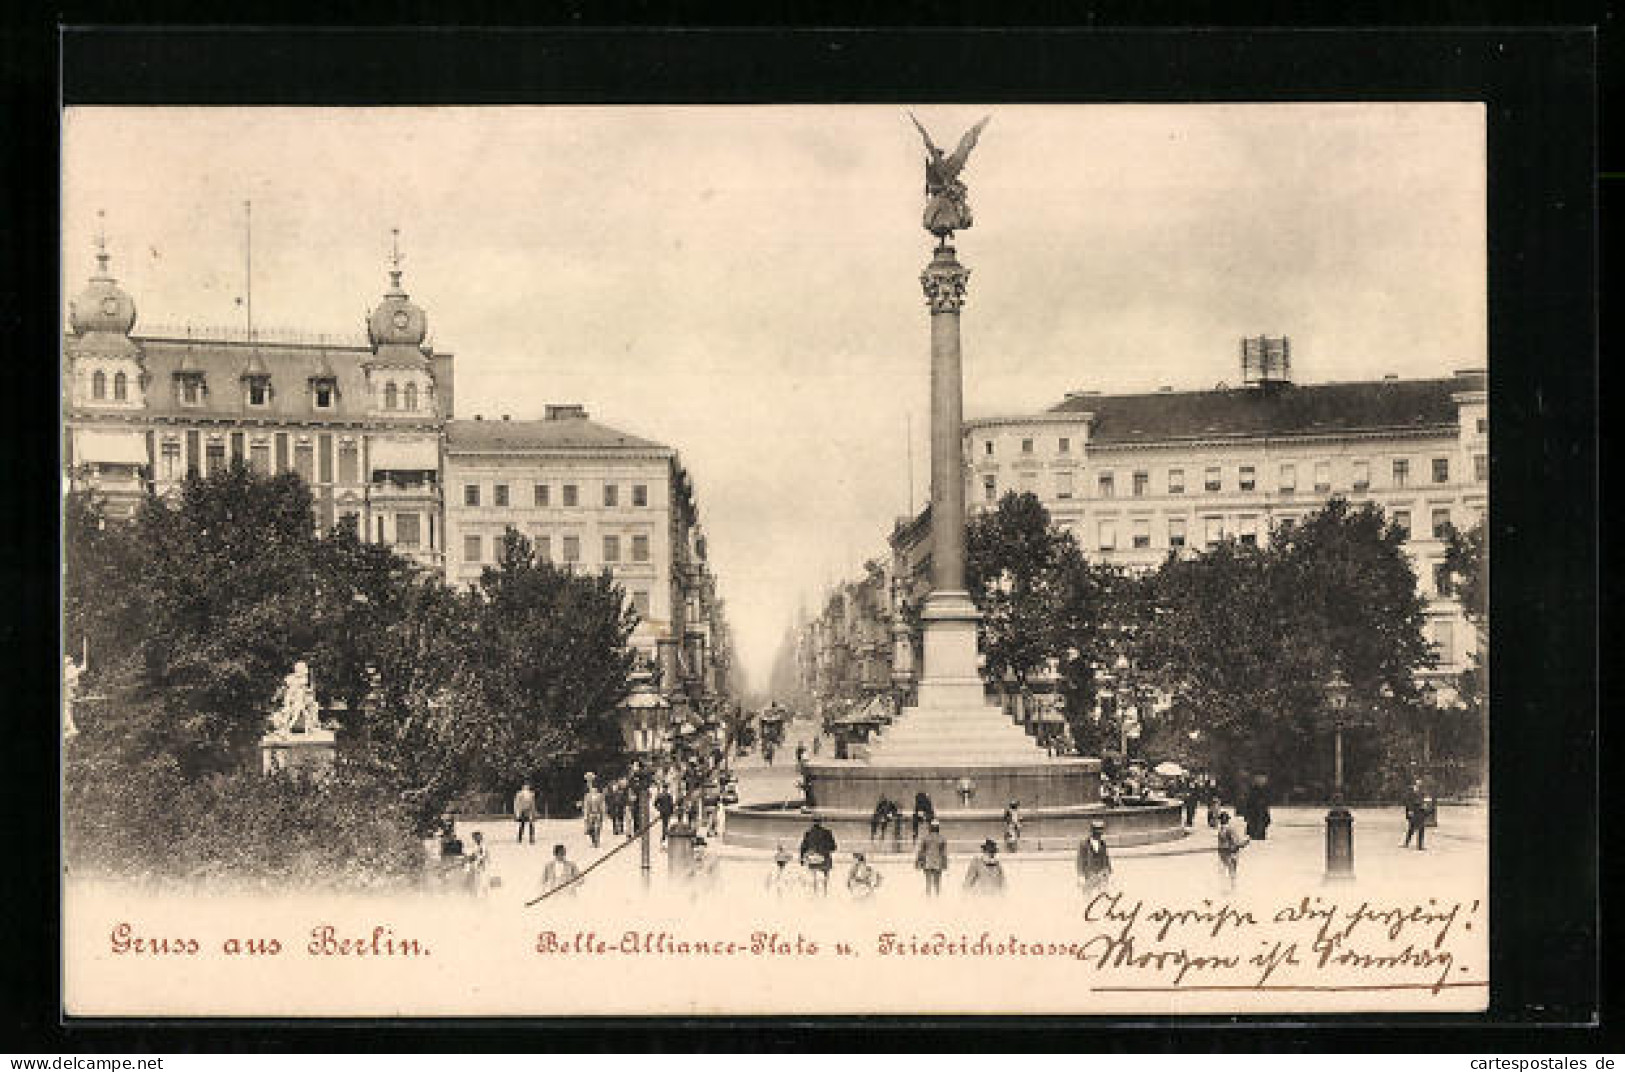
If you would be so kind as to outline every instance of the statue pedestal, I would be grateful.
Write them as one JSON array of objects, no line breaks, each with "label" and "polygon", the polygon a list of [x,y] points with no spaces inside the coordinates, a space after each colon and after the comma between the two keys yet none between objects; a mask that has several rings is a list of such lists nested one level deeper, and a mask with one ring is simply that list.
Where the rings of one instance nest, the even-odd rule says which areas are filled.
[{"label": "statue pedestal", "polygon": [[318,729],[301,732],[279,731],[268,733],[261,738],[259,745],[262,773],[269,774],[279,771],[317,775],[331,774],[334,769],[336,758],[336,740],[334,730]]}]

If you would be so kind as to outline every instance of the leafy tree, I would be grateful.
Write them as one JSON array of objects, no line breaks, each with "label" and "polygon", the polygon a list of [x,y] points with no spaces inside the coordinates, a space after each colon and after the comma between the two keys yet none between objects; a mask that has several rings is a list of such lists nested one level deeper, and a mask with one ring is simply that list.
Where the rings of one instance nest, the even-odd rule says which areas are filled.
[{"label": "leafy tree", "polygon": [[1488,669],[1485,656],[1488,650],[1489,629],[1488,537],[1485,520],[1481,519],[1465,533],[1452,527],[1448,537],[1444,562],[1452,589],[1477,637],[1469,664],[1460,674],[1457,689],[1462,706],[1437,712],[1434,739],[1435,754],[1459,765],[1461,782],[1481,780],[1487,747]]},{"label": "leafy tree", "polygon": [[1069,535],[1051,524],[1048,512],[1033,493],[1008,492],[993,511],[975,517],[966,528],[966,582],[981,614],[980,631],[985,676],[1001,688],[1024,692],[1031,674],[1048,665],[1056,653],[1054,622],[1067,588],[1063,570],[1069,551],[1077,550]]}]

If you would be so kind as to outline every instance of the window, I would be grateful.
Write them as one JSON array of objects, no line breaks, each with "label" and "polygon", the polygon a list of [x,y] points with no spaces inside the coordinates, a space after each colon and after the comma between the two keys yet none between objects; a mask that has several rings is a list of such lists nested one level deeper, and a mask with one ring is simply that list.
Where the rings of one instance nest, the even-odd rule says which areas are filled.
[{"label": "window", "polygon": [[397,545],[408,547],[417,547],[420,542],[420,516],[415,513],[397,513],[395,517],[395,541]]},{"label": "window", "polygon": [[482,538],[478,535],[465,535],[464,540],[463,558],[465,562],[479,563],[482,559]]},{"label": "window", "polygon": [[1440,484],[1449,482],[1449,458],[1434,458],[1431,463],[1432,481]]},{"label": "window", "polygon": [[1369,462],[1362,460],[1358,460],[1353,463],[1352,487],[1354,491],[1363,492],[1370,487],[1370,471]]},{"label": "window", "polygon": [[403,396],[403,408],[409,411],[415,411],[418,407],[418,391],[416,383],[409,383],[404,387]]},{"label": "window", "polygon": [[1473,455],[1474,480],[1477,482],[1485,482],[1488,478],[1488,456],[1483,454]]},{"label": "window", "polygon": [[1279,469],[1279,475],[1278,490],[1285,493],[1293,493],[1296,488],[1296,468],[1294,463],[1282,463]]},{"label": "window", "polygon": [[647,620],[650,614],[650,593],[646,590],[638,589],[631,592],[633,608],[641,620]]},{"label": "window", "polygon": [[1033,453],[1034,441],[1032,438],[1023,438],[1021,445],[1021,452],[1029,455]]},{"label": "window", "polygon": [[107,378],[105,372],[97,369],[92,378],[92,398],[96,400],[105,400],[107,391]]},{"label": "window", "polygon": [[1240,491],[1249,492],[1254,491],[1256,486],[1256,470],[1254,466],[1247,465],[1239,467],[1238,476],[1238,487]]},{"label": "window", "polygon": [[989,504],[996,503],[997,499],[997,482],[995,477],[991,476],[986,476],[983,480],[984,501]]},{"label": "window", "polygon": [[168,440],[161,443],[160,454],[160,475],[163,479],[170,480],[180,479],[181,473],[181,445],[178,441]]},{"label": "window", "polygon": [[1451,525],[1451,515],[1448,507],[1431,509],[1431,530],[1433,539],[1447,539]]},{"label": "window", "polygon": [[631,557],[633,562],[648,562],[650,555],[649,536],[640,534],[631,536]]},{"label": "window", "polygon": [[1100,550],[1114,550],[1116,546],[1116,521],[1111,519],[1105,519],[1098,522],[1098,546]]},{"label": "window", "polygon": [[1150,519],[1135,519],[1132,523],[1132,546],[1136,549],[1150,548]]},{"label": "window", "polygon": [[1056,495],[1058,499],[1071,499],[1073,495],[1073,473],[1069,471],[1063,471],[1056,474]]},{"label": "window", "polygon": [[1070,453],[1070,439],[1067,437],[1060,437],[1058,440],[1058,453],[1065,454]]},{"label": "window", "polygon": [[1104,472],[1099,474],[1097,484],[1099,497],[1104,498],[1110,498],[1114,496],[1114,475],[1110,472]]},{"label": "window", "polygon": [[632,505],[635,507],[648,507],[648,489],[646,484],[634,484],[632,487]]},{"label": "window", "polygon": [[562,538],[562,553],[563,561],[567,563],[580,562],[580,537],[573,535],[567,535]]},{"label": "window", "polygon": [[1324,493],[1329,491],[1331,487],[1331,469],[1329,461],[1320,461],[1315,463],[1314,473],[1315,491],[1319,493]]},{"label": "window", "polygon": [[386,383],[384,394],[384,408],[387,410],[396,410],[398,403],[398,391],[395,383],[393,381]]},{"label": "window", "polygon": [[1168,523],[1168,536],[1169,546],[1173,548],[1184,547],[1186,542],[1186,518],[1169,518]]},{"label": "window", "polygon": [[602,559],[605,563],[614,563],[620,561],[620,539],[618,535],[603,535],[602,540],[602,548],[603,552]]},{"label": "window", "polygon": [[250,445],[250,466],[254,471],[263,475],[269,475],[271,465],[270,446],[269,442],[255,442]]},{"label": "window", "polygon": [[603,503],[604,507],[611,508],[618,506],[618,485],[607,483],[603,487]]},{"label": "window", "polygon": [[537,535],[534,542],[538,558],[543,561],[552,562],[552,554],[551,539],[550,535]]},{"label": "window", "polygon": [[479,484],[466,484],[464,490],[464,500],[465,506],[472,507],[478,507],[481,503],[481,489]]},{"label": "window", "polygon": [[510,504],[509,491],[509,486],[505,484],[496,484],[493,488],[493,505],[497,507],[508,507]]},{"label": "window", "polygon": [[1250,546],[1257,546],[1258,521],[1256,517],[1241,517],[1238,522],[1238,542],[1243,545]]},{"label": "window", "polygon": [[1149,475],[1148,471],[1135,471],[1132,477],[1132,487],[1133,495],[1137,497],[1143,497],[1148,493],[1149,487]]},{"label": "window", "polygon": [[1456,659],[1454,640],[1454,623],[1449,619],[1440,619],[1434,622],[1434,643],[1437,649],[1437,662],[1441,665],[1449,665],[1454,663]]},{"label": "window", "polygon": [[313,385],[313,401],[316,409],[332,409],[335,390],[333,381],[324,379],[316,381]]},{"label": "window", "polygon": [[376,542],[383,543],[385,539],[385,518],[381,513],[376,516]]},{"label": "window", "polygon": [[1219,517],[1209,517],[1204,519],[1204,535],[1205,543],[1209,546],[1217,545],[1223,538],[1223,519]]},{"label": "window", "polygon": [[338,457],[338,478],[341,483],[354,483],[358,480],[359,464],[359,452],[357,444],[352,441],[340,443]]},{"label": "window", "polygon": [[1216,492],[1221,490],[1222,482],[1221,468],[1217,466],[1209,466],[1204,469],[1204,489],[1208,492]]},{"label": "window", "polygon": [[123,401],[127,400],[127,394],[128,380],[126,374],[121,371],[115,374],[113,384],[113,396],[115,401]]},{"label": "window", "polygon": [[1185,490],[1185,476],[1183,468],[1171,468],[1168,472],[1168,481],[1167,488],[1169,494],[1183,494]]},{"label": "window", "polygon": [[201,405],[203,397],[203,381],[200,376],[192,375],[183,376],[181,381],[182,399],[183,404],[190,406]]},{"label": "window", "polygon": [[206,463],[205,471],[206,475],[212,476],[224,470],[226,463],[226,448],[224,442],[209,442],[206,447],[205,453]]},{"label": "window", "polygon": [[984,440],[984,456],[992,456],[994,453],[994,442],[991,440]]},{"label": "window", "polygon": [[[319,448],[318,453],[319,473],[320,481],[324,484],[331,484],[333,480],[333,449],[332,436],[328,434],[320,435],[318,440]],[[234,454],[237,449],[234,443]]]},{"label": "window", "polygon": [[1487,433],[1487,418],[1479,417],[1476,421],[1476,430],[1478,434],[1482,435]]},{"label": "window", "polygon": [[578,486],[573,484],[566,484],[562,486],[562,498],[564,507],[574,507],[578,505]]},{"label": "window", "polygon": [[359,536],[359,513],[353,510],[340,511],[338,518],[338,527]]},{"label": "window", "polygon": [[269,401],[269,382],[265,377],[256,376],[251,378],[248,383],[248,405],[259,407],[267,405]]},{"label": "window", "polygon": [[1392,482],[1395,487],[1407,487],[1409,475],[1409,458],[1397,458],[1392,461]]},{"label": "window", "polygon": [[1448,566],[1442,563],[1433,565],[1433,573],[1434,589],[1438,596],[1445,597],[1452,595],[1453,589],[1451,578],[1451,572]]},{"label": "window", "polygon": [[295,443],[294,466],[296,472],[308,483],[313,482],[313,447],[309,441]]},{"label": "window", "polygon": [[550,496],[549,484],[535,484],[533,490],[533,502],[535,507],[545,507],[549,506]]},{"label": "window", "polygon": [[1411,535],[1411,519],[1409,510],[1393,510],[1391,516],[1393,525],[1399,529],[1404,539],[1409,539]]}]

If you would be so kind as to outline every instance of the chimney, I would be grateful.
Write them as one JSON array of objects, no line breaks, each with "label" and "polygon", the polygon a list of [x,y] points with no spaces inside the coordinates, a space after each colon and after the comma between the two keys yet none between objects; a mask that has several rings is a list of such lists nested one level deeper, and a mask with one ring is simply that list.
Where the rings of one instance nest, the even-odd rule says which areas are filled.
[{"label": "chimney", "polygon": [[483,415],[477,413],[473,416],[475,421],[483,421]]},{"label": "chimney", "polygon": [[1391,373],[1386,373],[1383,377],[1384,382],[1397,382],[1399,378],[1397,374]]},{"label": "chimney", "polygon": [[1157,393],[1172,393],[1173,389],[1172,386],[1166,385],[1162,385],[1157,388]]},{"label": "chimney", "polygon": [[569,419],[586,419],[588,415],[584,407],[580,404],[560,404],[554,405],[550,404],[545,407],[545,420],[554,421]]},{"label": "chimney", "polygon": [[503,414],[500,419],[503,421],[509,421],[511,416],[507,414]]},{"label": "chimney", "polygon": [[1283,386],[1291,384],[1290,343],[1288,336],[1274,337],[1261,335],[1256,337],[1244,337],[1241,341],[1241,366],[1243,387]]}]

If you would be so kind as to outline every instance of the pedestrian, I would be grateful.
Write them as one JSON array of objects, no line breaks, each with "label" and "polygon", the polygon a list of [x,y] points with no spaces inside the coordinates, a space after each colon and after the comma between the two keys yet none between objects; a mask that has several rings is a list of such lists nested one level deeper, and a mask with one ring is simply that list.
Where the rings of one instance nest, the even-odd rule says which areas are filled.
[{"label": "pedestrian", "polygon": [[1183,797],[1184,809],[1184,825],[1190,827],[1194,825],[1194,818],[1199,799],[1199,788],[1196,779],[1191,779],[1185,784]]},{"label": "pedestrian", "polygon": [[882,880],[880,873],[869,864],[863,852],[854,852],[853,863],[846,880],[848,891],[854,900],[863,901],[872,897],[877,890]]},{"label": "pedestrian", "polygon": [[613,835],[620,836],[624,835],[625,815],[627,808],[627,799],[626,784],[624,780],[616,780],[605,795],[605,799]]},{"label": "pedestrian", "polygon": [[468,870],[469,891],[478,897],[483,896],[488,892],[487,874],[489,863],[489,854],[481,832],[476,830],[472,835],[473,849],[467,854],[465,865]]},{"label": "pedestrian", "polygon": [[829,877],[837,844],[832,832],[825,827],[820,817],[814,816],[811,826],[804,834],[799,851],[800,863],[808,869],[811,875],[813,891],[827,896]]},{"label": "pedestrian", "polygon": [[1406,832],[1402,848],[1409,848],[1413,833],[1416,838],[1416,847],[1419,852],[1424,850],[1427,809],[1419,783],[1413,783],[1406,795],[1404,803],[1406,825]]},{"label": "pedestrian", "polygon": [[537,817],[537,803],[535,794],[530,783],[526,780],[516,794],[513,803],[513,813],[517,823],[518,834],[517,841],[523,843],[528,828],[531,844],[535,844],[535,821]]},{"label": "pedestrian", "polygon": [[703,836],[695,836],[693,843],[693,856],[689,878],[691,894],[696,898],[702,898],[714,892],[718,884],[719,874],[719,860],[708,852],[707,839]]},{"label": "pedestrian", "polygon": [[923,791],[918,791],[915,797],[912,815],[912,822],[911,839],[918,841],[922,824],[930,827],[934,822],[935,818],[934,805],[929,795]]},{"label": "pedestrian", "polygon": [[948,866],[948,848],[946,839],[941,832],[940,822],[933,818],[930,822],[926,835],[920,840],[916,854],[915,867],[924,874],[927,896],[940,896],[942,876]]},{"label": "pedestrian", "polygon": [[567,892],[570,896],[574,896],[579,886],[580,871],[576,864],[568,859],[564,844],[556,844],[553,848],[553,857],[545,867],[542,876],[541,891],[544,895],[559,890]]},{"label": "pedestrian", "polygon": [[1206,815],[1207,825],[1212,829],[1216,829],[1218,825],[1218,819],[1221,809],[1221,802],[1216,780],[1210,777],[1206,780],[1204,788],[1206,800]]},{"label": "pedestrian", "polygon": [[1231,817],[1228,811],[1221,811],[1218,816],[1217,844],[1219,860],[1222,866],[1227,892],[1234,892],[1237,884],[1237,858],[1240,852],[1250,841],[1238,835],[1231,823]]},{"label": "pedestrian", "polygon": [[821,734],[814,737],[813,742],[812,754],[816,757],[820,754],[822,742],[822,734]]},{"label": "pedestrian", "polygon": [[893,816],[898,810],[897,805],[882,794],[871,817],[870,826],[871,842],[877,840],[880,834],[884,833]]},{"label": "pedestrian", "polygon": [[1014,852],[1018,850],[1022,827],[1022,819],[1019,800],[1012,799],[1005,810],[1003,817],[1006,844],[1009,851]]},{"label": "pedestrian", "polygon": [[773,766],[775,751],[775,745],[770,741],[766,741],[763,745],[762,752],[766,766],[771,767]]},{"label": "pedestrian", "polygon": [[601,830],[607,809],[604,794],[589,780],[586,792],[581,805],[584,827],[593,847],[599,847]]},{"label": "pedestrian", "polygon": [[797,891],[800,885],[800,876],[787,867],[792,858],[780,842],[773,857],[774,867],[767,877],[766,886],[769,893],[781,899]]},{"label": "pedestrian", "polygon": [[655,810],[659,818],[661,843],[665,843],[670,822],[675,806],[675,801],[666,783],[662,782],[659,791],[653,802]]},{"label": "pedestrian", "polygon": [[1089,836],[1081,841],[1078,850],[1076,864],[1079,881],[1085,894],[1105,887],[1109,881],[1112,873],[1112,867],[1107,847],[1103,839],[1105,828],[1104,821],[1096,820],[1091,822]]},{"label": "pedestrian", "polygon": [[1004,892],[1006,884],[1005,874],[998,858],[998,845],[991,837],[983,842],[981,856],[971,861],[963,887],[967,894],[979,896],[997,896]]},{"label": "pedestrian", "polygon": [[968,807],[975,791],[974,782],[967,776],[962,776],[956,784],[956,791],[960,798],[962,807]]},{"label": "pedestrian", "polygon": [[1244,805],[1247,839],[1252,840],[1267,840],[1267,831],[1271,818],[1267,789],[1260,775],[1249,789]]}]

